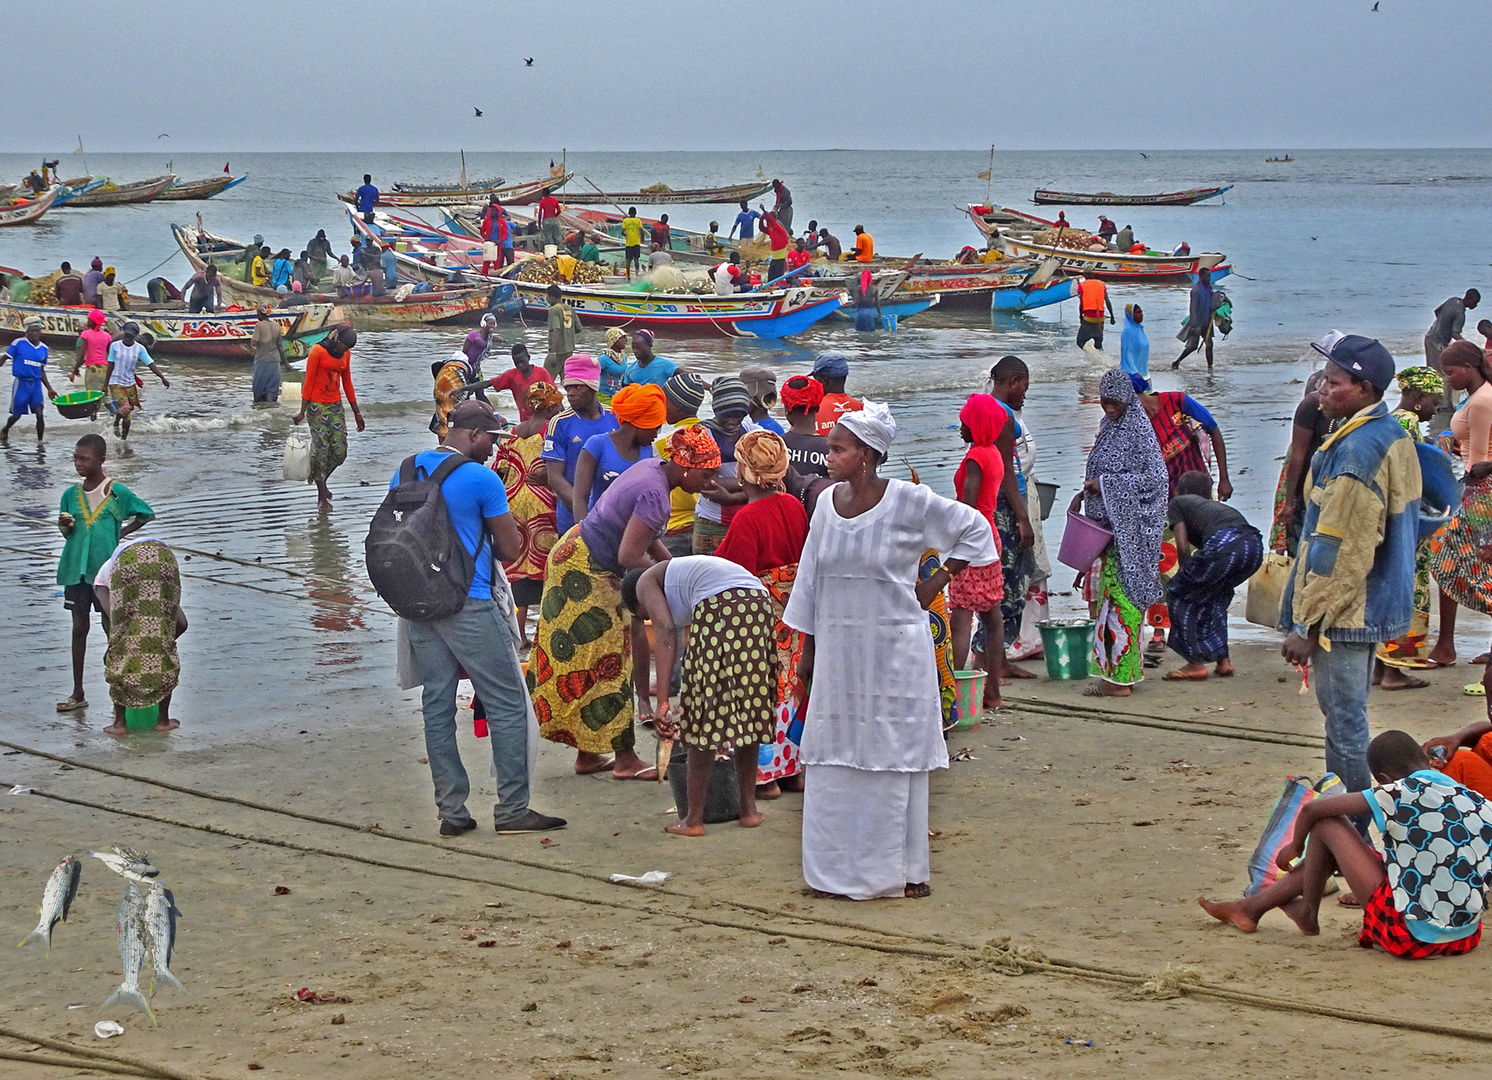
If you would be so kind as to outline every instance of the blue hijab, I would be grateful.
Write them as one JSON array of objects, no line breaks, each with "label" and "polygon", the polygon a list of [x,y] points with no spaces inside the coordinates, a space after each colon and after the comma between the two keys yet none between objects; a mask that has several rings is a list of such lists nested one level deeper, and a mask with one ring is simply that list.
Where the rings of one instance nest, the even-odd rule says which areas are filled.
[{"label": "blue hijab", "polygon": [[1121,339],[1120,369],[1128,374],[1137,374],[1148,379],[1148,366],[1150,346],[1144,327],[1133,319],[1133,304],[1125,306],[1125,321]]}]

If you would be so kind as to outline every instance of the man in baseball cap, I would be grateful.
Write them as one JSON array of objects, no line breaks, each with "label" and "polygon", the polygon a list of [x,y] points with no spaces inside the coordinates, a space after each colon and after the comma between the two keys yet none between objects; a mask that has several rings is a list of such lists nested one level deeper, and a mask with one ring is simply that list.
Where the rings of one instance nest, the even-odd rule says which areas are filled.
[{"label": "man in baseball cap", "polygon": [[[1325,719],[1326,765],[1355,793],[1373,785],[1366,757],[1369,735],[1366,706],[1377,642],[1394,640],[1409,629],[1412,615],[1421,477],[1415,445],[1381,400],[1395,373],[1394,357],[1376,340],[1349,333],[1312,347],[1328,358],[1319,392],[1321,412],[1342,421],[1313,457],[1300,543],[1281,605],[1280,628],[1288,632],[1281,654],[1295,665],[1312,665],[1318,703]],[[1366,833],[1367,815],[1355,824]]]}]

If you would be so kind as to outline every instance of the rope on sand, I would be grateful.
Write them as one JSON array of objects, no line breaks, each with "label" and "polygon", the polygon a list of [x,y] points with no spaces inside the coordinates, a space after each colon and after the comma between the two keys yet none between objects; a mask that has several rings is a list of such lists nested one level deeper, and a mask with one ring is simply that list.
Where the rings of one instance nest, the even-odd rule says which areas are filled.
[{"label": "rope on sand", "polygon": [[[427,876],[466,882],[597,907],[607,907],[754,933],[890,954],[944,960],[967,966],[982,964],[1007,975],[1043,973],[1130,986],[1138,996],[1158,1001],[1189,994],[1274,1011],[1312,1015],[1351,1022],[1492,1044],[1492,1031],[1370,1014],[1281,997],[1214,986],[1172,969],[1151,976],[1051,957],[1031,947],[1014,945],[1009,938],[991,940],[980,953],[963,944],[939,942],[940,947],[863,940],[797,929],[777,923],[765,925],[700,915],[694,911],[674,911],[647,901],[641,906],[430,868],[232,830],[222,827],[35,790],[39,797],[86,808],[275,847]],[[885,938],[932,941],[937,939],[764,908],[755,908],[773,918],[843,927]],[[372,827],[364,828],[302,814],[288,814],[393,839],[438,846],[434,842],[394,836]],[[503,856],[486,857],[597,880],[600,876]],[[441,849],[476,856],[483,853],[457,847]],[[683,893],[662,893],[671,898],[694,899]],[[196,1080],[174,1073],[168,1080]],[[207,796],[246,805],[244,800]]]},{"label": "rope on sand", "polygon": [[1016,709],[1062,717],[1153,728],[1203,736],[1227,738],[1243,741],[1277,744],[1319,750],[1323,745],[1322,739],[1269,729],[1220,724],[1211,721],[1147,716],[1031,697],[1007,696],[1007,705]]},{"label": "rope on sand", "polygon": [[161,1080],[201,1080],[200,1076],[183,1072],[168,1066],[83,1045],[79,1045],[43,1036],[38,1036],[6,1026],[0,1026],[0,1035],[20,1042],[29,1043],[73,1055],[71,1060],[0,1050],[0,1058],[25,1062],[95,1070],[120,1074],[151,1077]]}]

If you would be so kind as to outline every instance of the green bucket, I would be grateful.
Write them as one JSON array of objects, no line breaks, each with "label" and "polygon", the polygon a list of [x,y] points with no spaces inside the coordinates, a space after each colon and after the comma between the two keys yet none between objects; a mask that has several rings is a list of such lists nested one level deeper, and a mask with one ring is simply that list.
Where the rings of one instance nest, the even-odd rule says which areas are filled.
[{"label": "green bucket", "polygon": [[1038,624],[1048,676],[1055,680],[1070,680],[1087,678],[1089,674],[1089,661],[1095,624],[1091,619],[1074,620],[1051,620]]},{"label": "green bucket", "polygon": [[981,670],[953,671],[956,689],[956,701],[959,717],[955,730],[968,730],[978,727],[983,710],[983,699],[987,673]]},{"label": "green bucket", "polygon": [[143,708],[125,708],[125,721],[127,729],[138,729],[153,728],[157,725],[159,713],[159,703]]}]

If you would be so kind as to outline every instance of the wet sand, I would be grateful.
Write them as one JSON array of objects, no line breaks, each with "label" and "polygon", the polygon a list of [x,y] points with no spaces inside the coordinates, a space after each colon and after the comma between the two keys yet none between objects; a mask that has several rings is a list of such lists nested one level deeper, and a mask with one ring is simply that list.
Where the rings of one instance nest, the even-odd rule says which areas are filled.
[{"label": "wet sand", "polygon": [[[1128,702],[1091,702],[1076,683],[1022,683],[999,719],[950,739],[974,757],[933,776],[933,896],[925,901],[835,902],[805,896],[799,870],[800,796],[767,803],[763,829],[714,826],[702,841],[663,835],[673,804],[666,785],[573,777],[567,751],[545,745],[533,801],[572,825],[547,837],[495,837],[488,827],[493,782],[483,777],[470,805],[483,828],[456,841],[437,840],[417,708],[391,694],[384,711],[287,710],[268,735],[157,753],[173,736],[135,735],[120,746],[76,749],[76,761],[130,773],[128,780],[6,749],[0,776],[86,805],[37,796],[3,796],[0,905],[17,939],[29,928],[46,874],[63,852],[125,843],[150,853],[183,909],[174,969],[191,992],[160,991],[157,1030],[140,1013],[109,1009],[128,1034],[100,1045],[89,1033],[98,1004],[119,982],[112,923],[123,883],[90,858],[70,921],[57,927],[51,960],[28,948],[0,970],[0,1025],[162,1063],[194,1076],[234,1077],[259,1064],[267,1077],[397,1077],[485,1072],[521,1077],[890,1075],[927,1076],[1297,1075],[1413,1068],[1448,1076],[1485,1075],[1492,1051],[1485,1043],[1187,996],[1160,1001],[1136,997],[1128,984],[1063,974],[1002,975],[980,948],[1001,936],[1055,958],[1148,977],[1182,966],[1210,985],[1323,1004],[1376,1020],[1395,1018],[1491,1032],[1482,1003],[1491,953],[1413,964],[1357,948],[1358,914],[1325,902],[1321,937],[1306,940],[1278,913],[1249,938],[1206,918],[1194,897],[1237,895],[1246,880],[1246,862],[1286,774],[1322,772],[1319,714],[1271,648],[1240,646],[1238,678],[1178,686],[1148,680]],[[1435,675],[1432,690],[1372,698],[1373,727],[1404,726],[1420,738],[1455,729],[1484,712],[1459,692],[1465,666]],[[606,884],[606,874],[671,872],[655,890]],[[464,758],[476,779],[487,751],[460,714]],[[206,797],[227,796],[344,823],[344,828]],[[302,987],[347,1001],[305,1005],[292,998]],[[44,1075],[42,1068],[0,1061],[0,1075]],[[203,796],[164,790],[146,779],[185,784]]]}]

